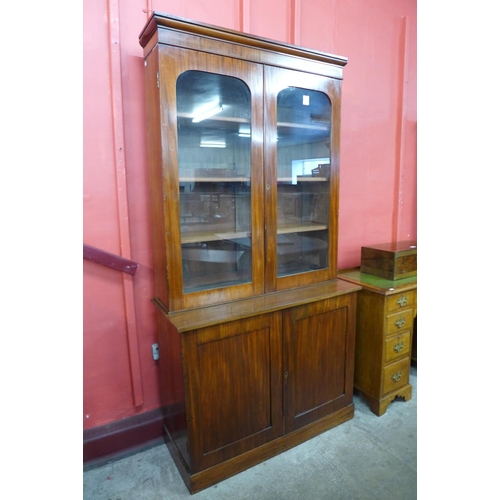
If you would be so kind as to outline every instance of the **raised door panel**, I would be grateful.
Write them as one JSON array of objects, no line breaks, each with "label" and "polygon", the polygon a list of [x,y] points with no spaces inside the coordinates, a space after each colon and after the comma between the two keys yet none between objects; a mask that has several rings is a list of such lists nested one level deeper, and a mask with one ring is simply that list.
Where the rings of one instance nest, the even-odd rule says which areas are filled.
[{"label": "raised door panel", "polygon": [[354,324],[354,313],[355,309],[352,305],[353,297],[343,296],[294,308],[284,313],[284,365],[285,387],[284,392],[285,432],[290,432],[311,423],[336,411],[351,403],[353,390]]},{"label": "raised door panel", "polygon": [[[165,215],[165,246],[156,250],[164,253],[167,260],[167,274],[169,295],[167,307],[170,311],[194,308],[256,295],[264,292],[264,276],[263,148],[262,144],[263,124],[262,104],[263,70],[261,65],[205,53],[171,47],[161,47],[159,59],[159,80],[162,128],[163,195]],[[156,185],[151,185],[152,190],[161,188]]]},{"label": "raised door panel", "polygon": [[188,335],[186,364],[189,368],[188,379],[188,411],[193,417],[190,428],[190,443],[192,471],[199,471],[241,454],[280,436],[283,432],[282,417],[281,340],[281,313],[273,313],[259,317],[231,322],[203,329]]}]

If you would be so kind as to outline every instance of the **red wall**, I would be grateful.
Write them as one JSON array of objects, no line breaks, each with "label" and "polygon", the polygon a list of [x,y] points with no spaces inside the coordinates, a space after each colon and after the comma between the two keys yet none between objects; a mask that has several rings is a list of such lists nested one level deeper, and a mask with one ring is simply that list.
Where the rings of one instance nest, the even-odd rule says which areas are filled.
[{"label": "red wall", "polygon": [[341,142],[341,177],[339,263],[340,268],[359,265],[361,245],[416,238],[416,0],[251,0],[143,0],[85,0],[84,5],[84,235],[84,243],[138,262],[139,267],[134,277],[84,260],[84,341],[83,360],[84,430],[151,410],[159,407],[157,362],[152,360],[151,345],[156,342],[153,305],[149,302],[153,295],[151,247],[148,210],[142,51],[137,39],[151,11],[155,10],[345,56],[349,59],[344,71]]}]

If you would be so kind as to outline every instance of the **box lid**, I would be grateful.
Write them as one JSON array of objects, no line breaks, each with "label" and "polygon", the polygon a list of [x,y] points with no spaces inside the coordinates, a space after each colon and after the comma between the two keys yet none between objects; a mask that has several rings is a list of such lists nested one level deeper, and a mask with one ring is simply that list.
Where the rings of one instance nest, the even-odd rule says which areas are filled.
[{"label": "box lid", "polygon": [[398,242],[393,242],[374,245],[366,246],[361,247],[363,248],[367,248],[397,253],[406,251],[410,251],[414,252],[417,248],[417,241],[396,241]]}]

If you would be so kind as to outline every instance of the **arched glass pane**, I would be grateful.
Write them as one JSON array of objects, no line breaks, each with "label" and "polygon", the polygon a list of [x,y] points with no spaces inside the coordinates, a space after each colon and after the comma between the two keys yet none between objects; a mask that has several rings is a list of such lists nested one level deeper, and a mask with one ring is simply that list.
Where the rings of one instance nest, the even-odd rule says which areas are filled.
[{"label": "arched glass pane", "polygon": [[177,80],[177,106],[178,152],[183,285],[184,293],[238,284],[251,281],[251,220],[250,216],[251,194],[251,149],[250,145],[251,129],[251,98],[248,86],[241,79],[200,71],[185,71]]},{"label": "arched glass pane", "polygon": [[278,94],[277,107],[278,118],[277,151],[278,213],[277,258],[277,276],[284,276],[328,267],[330,216],[330,155],[331,103],[327,95],[321,92],[289,86]]}]

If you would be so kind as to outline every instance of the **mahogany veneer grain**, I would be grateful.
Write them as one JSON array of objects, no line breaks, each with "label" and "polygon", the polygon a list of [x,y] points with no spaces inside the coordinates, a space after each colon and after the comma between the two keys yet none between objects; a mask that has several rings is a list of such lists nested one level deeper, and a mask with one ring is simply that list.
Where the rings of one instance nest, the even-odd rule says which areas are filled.
[{"label": "mahogany veneer grain", "polygon": [[[155,12],[139,36],[144,52],[148,156],[155,291],[154,300],[160,356],[160,388],[164,417],[165,438],[188,489],[193,493],[275,455],[353,417],[353,388],[356,306],[356,293],[362,287],[337,279],[341,84],[346,58]],[[206,94],[220,96],[227,80],[239,81],[250,97],[250,105],[239,110],[235,100],[214,120],[197,128],[191,125],[195,106],[183,108],[182,101],[199,104]],[[237,135],[240,123],[252,127],[248,149],[231,148],[234,172],[224,166],[227,158],[198,151],[204,126]],[[225,219],[222,225],[215,224],[192,195],[199,187],[211,201],[211,193],[224,194]],[[306,201],[314,196],[317,203],[308,212],[287,218],[279,215],[279,196],[294,194]],[[292,161],[313,157],[321,161],[321,175],[292,182]],[[290,101],[279,121],[278,95],[293,89],[307,110],[298,117],[296,101]],[[240,197],[239,183],[245,184],[244,218],[231,214],[231,189]],[[224,251],[230,262],[210,262],[206,251]],[[278,166],[278,129],[281,144],[292,144]],[[188,72],[197,75],[192,86],[179,83]],[[294,243],[283,258],[283,239]],[[227,245],[238,245],[237,253]],[[282,189],[286,182],[291,192]]]}]

